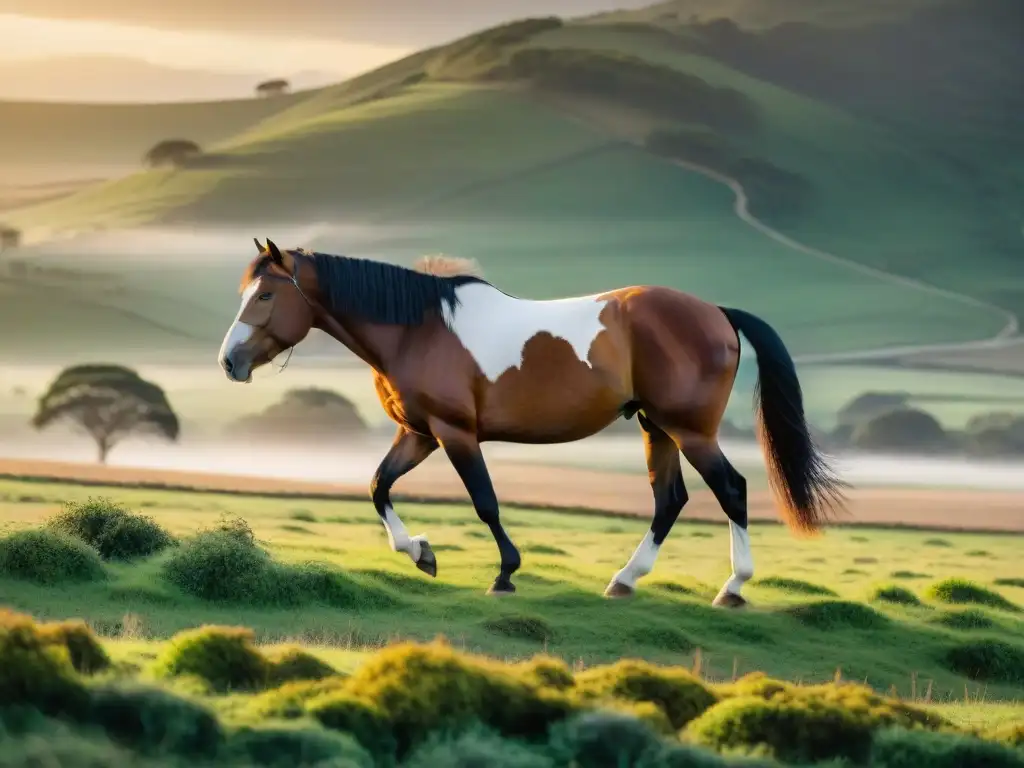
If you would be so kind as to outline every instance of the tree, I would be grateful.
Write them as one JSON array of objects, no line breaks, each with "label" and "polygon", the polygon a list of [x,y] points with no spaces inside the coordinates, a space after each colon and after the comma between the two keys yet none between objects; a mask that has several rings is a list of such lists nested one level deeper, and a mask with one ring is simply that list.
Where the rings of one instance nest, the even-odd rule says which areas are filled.
[{"label": "tree", "polygon": [[334,391],[314,387],[293,389],[285,392],[280,401],[271,405],[260,413],[244,417],[230,426],[232,435],[267,436],[301,438],[305,440],[329,440],[367,431],[367,425],[353,403],[346,397]]},{"label": "tree", "polygon": [[155,168],[170,165],[178,168],[186,165],[188,161],[197,157],[202,154],[201,147],[193,141],[186,139],[168,139],[160,142],[152,147],[145,155],[145,162],[150,166]]},{"label": "tree", "polygon": [[284,95],[288,93],[290,89],[290,84],[288,80],[282,79],[272,79],[260,83],[256,86],[255,91],[257,96],[266,97],[270,97]]},{"label": "tree", "polygon": [[21,231],[12,227],[4,225],[0,225],[0,253],[10,249],[14,249],[20,246],[22,235]]},{"label": "tree", "polygon": [[173,441],[178,439],[180,428],[178,419],[161,388],[157,385],[141,378],[133,370],[117,365],[94,365],[69,366],[54,380],[40,399],[31,423],[37,429],[43,429],[58,421],[70,422],[85,431],[96,442],[99,463],[105,463],[110,450],[119,442],[130,435],[149,434]]},{"label": "tree", "polygon": [[917,409],[905,407],[879,414],[862,423],[853,430],[852,441],[857,448],[868,450],[911,452],[915,451],[928,452],[948,448],[951,442],[950,437],[938,421],[930,413]]}]

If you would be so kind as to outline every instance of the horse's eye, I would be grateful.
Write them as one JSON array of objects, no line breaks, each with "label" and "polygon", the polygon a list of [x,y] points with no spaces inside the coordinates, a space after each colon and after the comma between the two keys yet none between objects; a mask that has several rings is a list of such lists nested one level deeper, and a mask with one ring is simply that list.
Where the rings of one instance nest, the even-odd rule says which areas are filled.
[{"label": "horse's eye", "polygon": [[258,301],[266,301],[270,300],[274,295],[270,292],[261,293],[258,297]]}]

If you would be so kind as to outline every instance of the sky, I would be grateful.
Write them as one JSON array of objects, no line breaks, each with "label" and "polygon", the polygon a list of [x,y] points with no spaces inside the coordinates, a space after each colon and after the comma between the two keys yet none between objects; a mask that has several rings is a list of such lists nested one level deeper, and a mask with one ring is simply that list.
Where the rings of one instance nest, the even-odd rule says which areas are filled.
[{"label": "sky", "polygon": [[422,47],[439,44],[489,25],[530,15],[581,15],[625,6],[642,7],[648,0],[517,0],[514,4],[501,0],[361,0],[47,0],[0,0],[0,99],[78,100],[87,101],[182,100],[192,91],[223,98],[246,96],[259,79],[274,77],[292,78],[299,88],[334,82],[387,63]]}]

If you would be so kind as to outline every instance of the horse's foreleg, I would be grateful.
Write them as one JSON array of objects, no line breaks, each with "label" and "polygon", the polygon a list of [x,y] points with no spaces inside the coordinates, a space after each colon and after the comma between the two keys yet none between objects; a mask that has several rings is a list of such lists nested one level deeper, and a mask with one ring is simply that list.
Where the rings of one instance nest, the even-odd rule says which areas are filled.
[{"label": "horse's foreleg", "polygon": [[431,423],[431,429],[466,487],[478,516],[489,528],[499,549],[500,559],[500,572],[487,593],[497,595],[506,595],[516,592],[511,577],[521,566],[520,553],[504,529],[500,521],[498,501],[476,436],[470,432],[442,423]]},{"label": "horse's foreleg", "polygon": [[605,591],[606,597],[628,597],[634,593],[638,579],[650,573],[653,568],[661,546],[677,519],[688,498],[681,471],[678,445],[666,433],[641,414],[638,418],[643,429],[649,476],[655,500],[655,511],[651,527],[627,563],[612,579]]},{"label": "horse's foreleg", "polygon": [[392,551],[407,553],[418,568],[431,576],[436,576],[437,568],[435,556],[425,536],[410,537],[403,523],[393,508],[390,497],[390,491],[395,482],[422,462],[439,446],[434,437],[417,434],[400,427],[390,449],[375,472],[370,489],[371,499],[387,531]]},{"label": "horse's foreleg", "polygon": [[715,496],[729,520],[732,573],[713,602],[714,606],[735,608],[744,606],[747,602],[741,595],[742,586],[753,577],[753,563],[748,530],[747,491],[745,478],[734,468],[724,455],[715,440],[684,442],[683,452],[687,459],[699,473]]}]

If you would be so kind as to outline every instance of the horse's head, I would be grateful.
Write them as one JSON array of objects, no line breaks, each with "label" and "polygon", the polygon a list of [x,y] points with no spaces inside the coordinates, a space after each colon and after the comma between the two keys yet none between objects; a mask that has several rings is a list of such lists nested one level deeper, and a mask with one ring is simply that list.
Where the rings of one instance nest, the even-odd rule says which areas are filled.
[{"label": "horse's head", "polygon": [[307,293],[300,286],[300,269],[302,262],[294,251],[281,251],[269,238],[265,247],[256,242],[259,253],[247,267],[241,283],[241,304],[237,314],[225,337],[219,353],[219,362],[230,380],[237,382],[251,382],[252,372],[281,353],[292,348],[304,339],[313,326],[315,315]]}]

